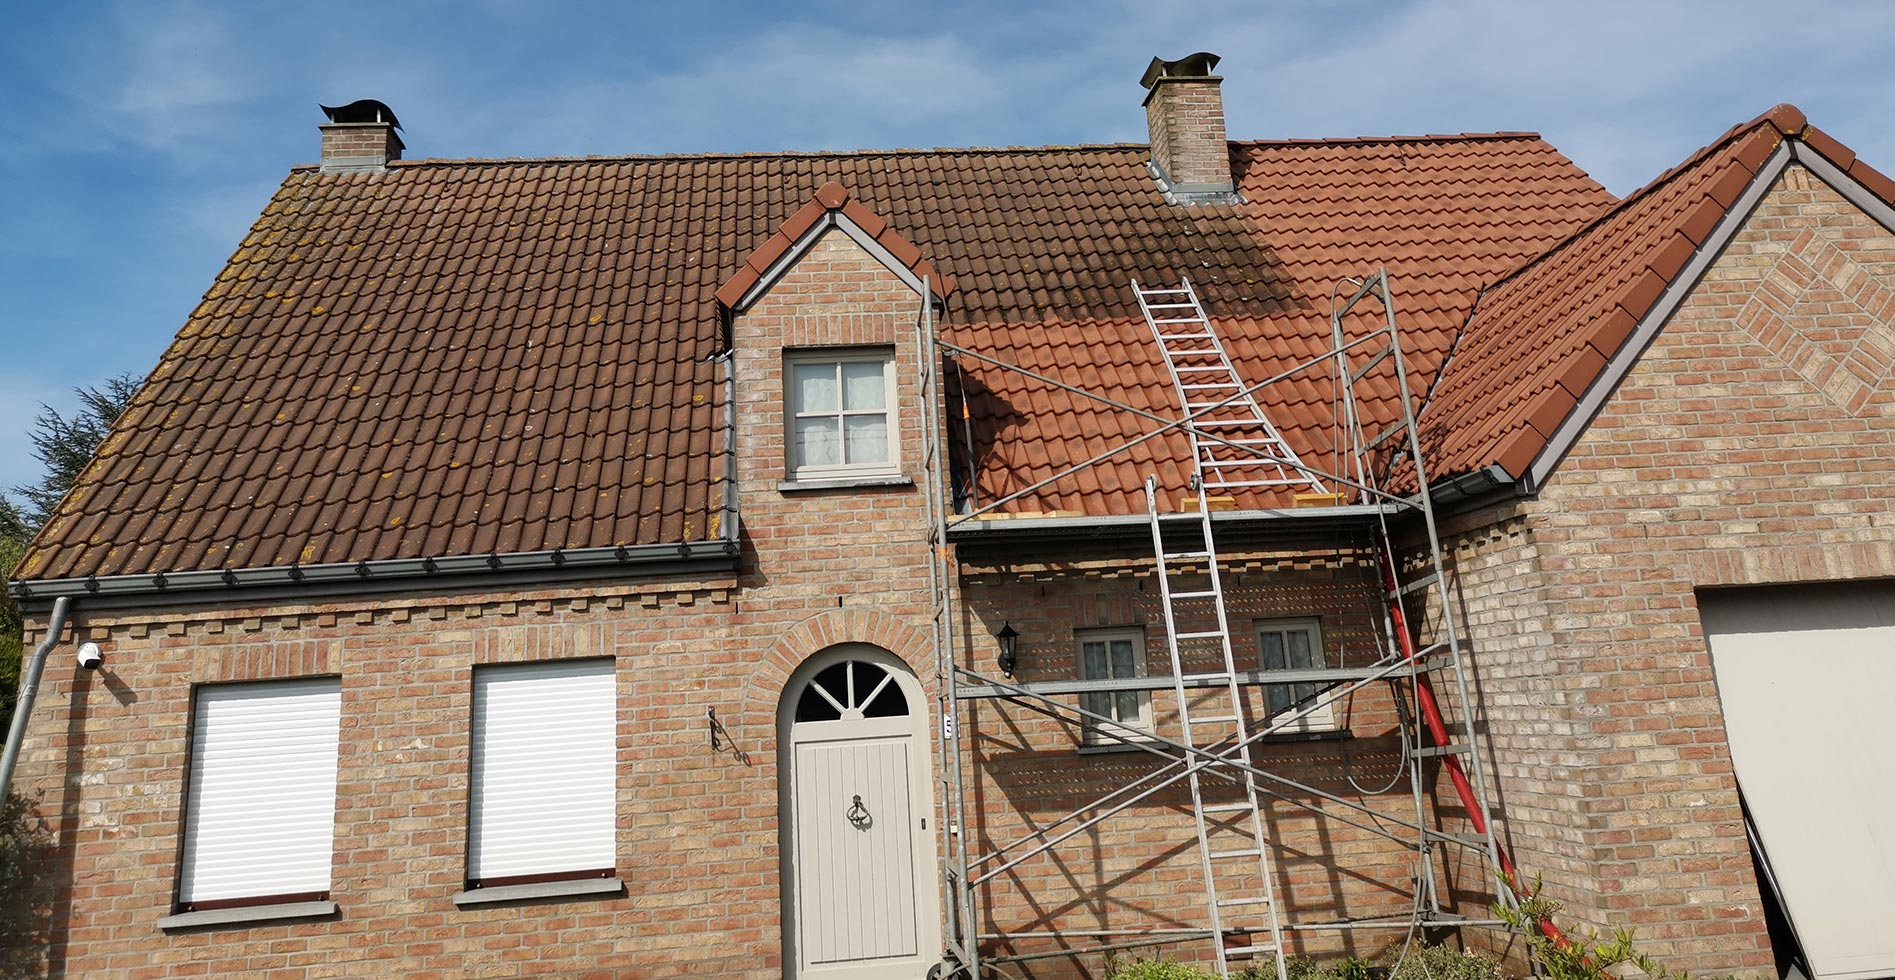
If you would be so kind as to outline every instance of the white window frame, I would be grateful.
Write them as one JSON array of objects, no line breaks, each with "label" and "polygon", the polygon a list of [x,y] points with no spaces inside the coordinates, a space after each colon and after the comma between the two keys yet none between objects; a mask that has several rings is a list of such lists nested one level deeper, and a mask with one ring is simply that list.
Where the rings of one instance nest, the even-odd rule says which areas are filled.
[{"label": "white window frame", "polygon": [[[1288,659],[1288,634],[1299,632],[1307,634],[1311,658],[1311,669],[1320,669],[1327,664],[1320,619],[1312,617],[1264,619],[1255,621],[1253,632],[1256,638],[1258,669],[1267,677],[1273,669],[1306,669],[1298,667],[1272,668],[1266,665],[1264,640],[1265,634],[1284,633],[1286,663]],[[1314,733],[1331,732],[1337,730],[1332,701],[1325,701],[1298,720],[1276,730],[1281,734]],[[1265,716],[1271,713],[1273,692],[1293,704],[1299,696],[1318,690],[1323,686],[1312,682],[1294,685],[1273,685],[1266,680],[1263,689]]]},{"label": "white window frame", "polygon": [[[1154,730],[1151,693],[1148,689],[1130,692],[1090,692],[1079,695],[1082,709],[1113,718],[1117,721],[1118,736],[1108,733],[1107,724],[1084,719],[1082,744],[1089,749],[1134,748],[1121,735],[1136,741],[1148,741]],[[1084,647],[1090,642],[1108,643],[1106,654],[1107,671],[1111,670],[1110,643],[1126,639],[1132,643],[1133,677],[1144,677],[1149,675],[1144,629],[1139,627],[1114,627],[1076,630],[1074,636],[1074,653],[1078,678],[1082,680],[1102,679],[1088,672]],[[1125,695],[1130,695],[1135,717],[1128,721],[1123,712]]]},{"label": "white window frame", "polygon": [[193,693],[190,740],[176,906],[183,912],[328,900],[331,886],[341,710],[341,679],[331,676],[199,685]]},{"label": "white window frame", "polygon": [[467,882],[470,890],[541,881],[617,878],[618,697],[616,663],[608,657],[478,665],[474,670],[470,732]]},{"label": "white window frame", "polygon": [[[898,392],[896,387],[895,352],[890,346],[858,348],[810,348],[785,351],[783,367],[784,446],[786,470],[790,479],[798,481],[816,481],[900,475],[902,461]],[[797,455],[796,421],[801,418],[837,418],[837,438],[845,462],[831,465],[804,465]],[[880,412],[842,408],[844,393],[840,377],[841,364],[879,363],[883,366],[884,404]],[[795,367],[812,365],[835,365],[837,372],[837,408],[830,412],[803,412],[796,403],[798,395],[793,380]],[[887,460],[868,463],[847,462],[846,417],[878,414],[887,417]]]}]

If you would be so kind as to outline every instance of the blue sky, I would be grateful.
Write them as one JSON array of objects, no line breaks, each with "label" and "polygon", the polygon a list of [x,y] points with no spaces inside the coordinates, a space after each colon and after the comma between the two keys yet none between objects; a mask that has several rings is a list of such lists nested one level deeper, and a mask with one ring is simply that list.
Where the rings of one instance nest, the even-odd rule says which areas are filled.
[{"label": "blue sky", "polygon": [[41,402],[69,410],[71,388],[121,372],[147,373],[290,165],[315,159],[319,104],[379,97],[401,115],[411,158],[1107,142],[1145,138],[1137,79],[1150,56],[1219,52],[1231,136],[1253,138],[1505,130],[1537,130],[1614,192],[1627,193],[1734,124],[1787,100],[1882,169],[1895,173],[1895,132],[1884,107],[1895,101],[1895,3],[1735,1],[1696,4],[1615,0],[1539,4],[1486,0],[1347,3],[968,2],[664,3],[409,2],[274,4],[143,1],[7,5],[0,15],[0,91],[10,93],[0,155],[0,489],[37,477],[25,433]]}]

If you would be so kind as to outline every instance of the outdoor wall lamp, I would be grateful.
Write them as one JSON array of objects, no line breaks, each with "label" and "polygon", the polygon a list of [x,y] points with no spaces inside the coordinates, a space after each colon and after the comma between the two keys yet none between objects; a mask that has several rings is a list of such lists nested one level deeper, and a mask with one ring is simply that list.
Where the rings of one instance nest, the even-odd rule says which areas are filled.
[{"label": "outdoor wall lamp", "polygon": [[1000,630],[993,634],[999,645],[998,666],[1004,677],[1011,678],[1017,665],[1017,646],[1018,632],[1011,627],[1010,621],[1006,621]]}]

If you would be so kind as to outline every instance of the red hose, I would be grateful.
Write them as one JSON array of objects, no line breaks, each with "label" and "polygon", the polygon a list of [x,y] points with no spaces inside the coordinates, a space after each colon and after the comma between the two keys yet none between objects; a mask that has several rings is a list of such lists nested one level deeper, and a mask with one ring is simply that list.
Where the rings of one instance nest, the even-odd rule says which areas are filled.
[{"label": "red hose", "polygon": [[[1392,556],[1384,549],[1381,566],[1391,625],[1404,660],[1413,663],[1418,652],[1407,624],[1403,606],[1399,600]],[[1458,758],[1450,753],[1440,757],[1475,833],[1485,835],[1488,831],[1485,813]],[[1433,746],[1450,745],[1449,735],[1429,675],[1424,672],[1415,674],[1417,704]],[[1516,897],[1523,897],[1516,868],[1506,849],[1494,840],[1496,856],[1507,885]],[[1562,948],[1571,942],[1550,919],[1540,919],[1538,925],[1543,934]]]}]

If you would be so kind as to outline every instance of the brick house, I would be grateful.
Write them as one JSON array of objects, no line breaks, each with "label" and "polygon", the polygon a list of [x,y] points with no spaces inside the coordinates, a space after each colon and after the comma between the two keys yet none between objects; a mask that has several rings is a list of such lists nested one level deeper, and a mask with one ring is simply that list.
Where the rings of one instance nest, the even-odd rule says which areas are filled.
[{"label": "brick house", "polygon": [[[320,164],[294,168],[14,575],[33,644],[58,645],[27,721],[18,778],[57,836],[52,975],[927,977],[972,957],[1022,976],[1096,976],[1110,948],[1274,966],[1276,951],[1374,953],[1412,926],[1519,953],[1487,920],[1497,862],[1538,875],[1580,928],[1630,926],[1670,966],[1760,975],[1790,953],[1782,905],[1817,978],[1895,971],[1889,941],[1848,916],[1887,917],[1894,869],[1865,860],[1855,886],[1821,870],[1876,829],[1875,797],[1814,760],[1872,731],[1871,679],[1894,626],[1895,185],[1785,105],[1736,128],[1621,201],[1531,133],[1229,142],[1211,55],[1147,70],[1149,145],[681,157],[403,161],[393,113],[373,102],[330,110]],[[1154,331],[1200,300],[1216,347],[1266,423],[1217,430]],[[1211,825],[1244,832],[1254,812],[1265,846],[1207,889]],[[1229,693],[1242,751],[1186,729]],[[1214,599],[1193,606],[1172,578],[1215,570]],[[1212,608],[1220,625],[1206,648],[1177,617]],[[1208,527],[1209,566],[1166,551]],[[1748,845],[1737,775],[1774,882]],[[1136,296],[1191,282],[1189,304]],[[79,642],[103,651],[97,671],[72,664]],[[1361,344],[1385,324],[1395,356]]]}]

